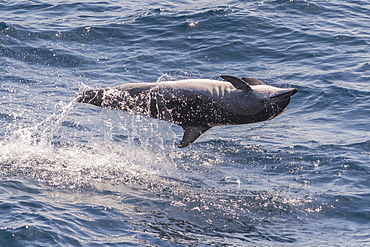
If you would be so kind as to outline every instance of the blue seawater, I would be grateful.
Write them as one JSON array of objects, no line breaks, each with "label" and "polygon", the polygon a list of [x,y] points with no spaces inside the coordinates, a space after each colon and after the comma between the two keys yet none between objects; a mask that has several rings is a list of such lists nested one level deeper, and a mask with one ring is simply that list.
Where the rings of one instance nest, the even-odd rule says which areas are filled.
[{"label": "blue seawater", "polygon": [[[370,6],[367,1],[356,0],[340,1],[269,0],[173,1],[33,1],[5,0],[0,5],[0,246],[370,246],[370,44]],[[75,95],[83,90],[137,82],[151,82],[188,78],[217,78],[221,74],[259,78],[273,86],[299,88],[285,112],[273,120],[254,124],[213,128],[186,149],[175,148],[182,135],[181,128],[161,121],[72,102]]]}]

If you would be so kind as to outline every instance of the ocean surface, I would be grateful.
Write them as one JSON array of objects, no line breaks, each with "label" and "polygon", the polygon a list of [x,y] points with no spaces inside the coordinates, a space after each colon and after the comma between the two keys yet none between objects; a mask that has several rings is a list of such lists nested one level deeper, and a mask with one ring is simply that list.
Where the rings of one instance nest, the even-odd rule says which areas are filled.
[{"label": "ocean surface", "polygon": [[[0,0],[0,246],[340,246],[370,246],[370,6],[368,1],[345,0],[243,0],[197,1],[187,0],[165,1],[69,1],[32,1]],[[286,111],[276,118],[262,123],[212,128],[187,148],[180,149],[176,147],[182,137],[182,128],[162,121],[73,102],[75,96],[84,90],[138,82],[153,82],[191,78],[220,79],[219,75],[255,77],[277,87],[294,87],[298,89]]]}]

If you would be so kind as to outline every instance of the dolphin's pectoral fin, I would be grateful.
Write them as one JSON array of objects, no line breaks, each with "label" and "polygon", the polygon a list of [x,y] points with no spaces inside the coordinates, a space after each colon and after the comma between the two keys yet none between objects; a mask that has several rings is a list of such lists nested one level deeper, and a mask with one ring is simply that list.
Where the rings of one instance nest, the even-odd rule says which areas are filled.
[{"label": "dolphin's pectoral fin", "polygon": [[231,76],[221,75],[220,77],[225,80],[229,82],[236,88],[241,90],[250,91],[252,90],[250,86],[244,81],[236,77]]},{"label": "dolphin's pectoral fin", "polygon": [[191,143],[193,142],[201,135],[206,131],[212,127],[202,126],[193,126],[181,125],[184,131],[183,139],[182,140],[178,146],[180,148],[186,147],[187,146]]},{"label": "dolphin's pectoral fin", "polygon": [[242,80],[246,82],[250,85],[266,85],[265,83],[260,80],[253,78],[242,77]]}]

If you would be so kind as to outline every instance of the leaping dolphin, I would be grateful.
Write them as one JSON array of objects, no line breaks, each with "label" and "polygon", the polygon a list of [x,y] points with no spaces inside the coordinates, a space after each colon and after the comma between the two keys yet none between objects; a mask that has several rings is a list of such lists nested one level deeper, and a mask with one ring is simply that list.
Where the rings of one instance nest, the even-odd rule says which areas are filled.
[{"label": "leaping dolphin", "polygon": [[240,79],[232,76],[221,76],[225,81],[206,79],[191,79],[153,83],[130,83],[114,87],[84,91],[77,96],[77,101],[111,109],[120,110],[152,117],[170,122],[181,126],[185,132],[178,147],[182,148],[187,146],[209,129],[216,126],[246,124],[272,119],[282,113],[290,102],[290,97],[298,91],[294,88],[279,88],[267,85],[258,79],[244,77]]}]

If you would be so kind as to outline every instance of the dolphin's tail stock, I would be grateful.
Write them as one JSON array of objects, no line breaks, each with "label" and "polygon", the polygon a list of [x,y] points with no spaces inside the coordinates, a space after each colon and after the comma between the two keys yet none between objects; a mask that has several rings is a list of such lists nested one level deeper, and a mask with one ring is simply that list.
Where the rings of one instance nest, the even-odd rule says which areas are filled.
[{"label": "dolphin's tail stock", "polygon": [[95,90],[90,90],[79,93],[76,98],[77,102],[86,103],[101,107],[103,107],[104,95],[104,89],[93,89]]},{"label": "dolphin's tail stock", "polygon": [[146,94],[141,93],[141,90],[136,96],[134,89],[128,89],[124,87],[116,87],[112,88],[108,88],[88,90],[80,93],[77,95],[76,100],[78,102],[94,105],[99,107],[117,110],[128,111],[133,113],[147,115],[148,107],[148,98]]}]

